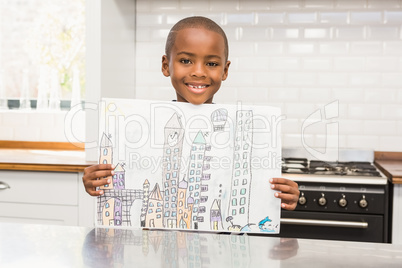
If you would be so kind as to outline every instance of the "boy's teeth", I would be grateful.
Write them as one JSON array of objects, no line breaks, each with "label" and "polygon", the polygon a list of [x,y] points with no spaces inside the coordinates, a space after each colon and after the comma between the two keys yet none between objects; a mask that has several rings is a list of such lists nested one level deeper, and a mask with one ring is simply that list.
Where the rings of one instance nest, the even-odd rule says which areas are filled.
[{"label": "boy's teeth", "polygon": [[199,89],[207,87],[205,85],[195,86],[196,85],[191,85],[191,87]]}]

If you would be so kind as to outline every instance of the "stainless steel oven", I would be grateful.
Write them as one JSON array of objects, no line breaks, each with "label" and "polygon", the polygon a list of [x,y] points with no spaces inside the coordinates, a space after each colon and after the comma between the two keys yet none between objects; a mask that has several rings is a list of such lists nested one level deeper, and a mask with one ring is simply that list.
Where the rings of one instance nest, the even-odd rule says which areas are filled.
[{"label": "stainless steel oven", "polygon": [[283,154],[282,176],[296,181],[299,185],[300,195],[298,205],[294,211],[282,211],[280,237],[286,237],[340,240],[390,243],[390,203],[389,199],[390,191],[387,178],[373,165],[374,151],[354,151],[346,150],[338,152],[337,159],[317,160],[309,159],[302,150],[284,149]]}]

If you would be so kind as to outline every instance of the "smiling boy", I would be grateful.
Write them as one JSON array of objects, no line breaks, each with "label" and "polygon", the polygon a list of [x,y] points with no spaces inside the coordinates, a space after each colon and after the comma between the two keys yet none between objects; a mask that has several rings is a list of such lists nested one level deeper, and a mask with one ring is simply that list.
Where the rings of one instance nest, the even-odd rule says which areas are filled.
[{"label": "smiling boy", "polygon": [[[225,34],[221,27],[211,20],[207,18],[198,16],[184,18],[174,25],[170,31],[166,42],[165,53],[162,58],[162,72],[166,77],[170,77],[173,86],[176,92],[177,101],[182,102],[188,102],[197,105],[207,103],[212,103],[214,95],[219,89],[222,83],[228,76],[228,71],[230,64],[228,60],[228,42]],[[103,194],[103,190],[96,190],[97,187],[111,183],[109,179],[97,179],[109,176],[114,174],[114,166],[109,164],[99,164],[86,168],[84,171],[83,182],[86,190],[90,195],[95,196]],[[271,178],[270,181],[272,189],[276,190],[275,196],[281,199],[281,207],[287,210],[294,210],[297,204],[299,192],[297,183],[284,178]]]}]

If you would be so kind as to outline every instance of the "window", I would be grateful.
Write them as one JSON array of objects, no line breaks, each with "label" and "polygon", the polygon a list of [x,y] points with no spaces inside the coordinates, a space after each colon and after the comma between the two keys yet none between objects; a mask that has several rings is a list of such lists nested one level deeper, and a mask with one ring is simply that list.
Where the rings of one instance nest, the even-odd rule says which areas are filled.
[{"label": "window", "polygon": [[106,148],[104,148],[103,153],[103,154],[105,157],[108,153],[108,149]]},{"label": "window", "polygon": [[[62,102],[62,107],[69,108],[72,96],[73,80],[78,82],[73,90],[81,97],[85,91],[85,0],[74,0],[68,1],[56,0],[52,1],[32,0],[22,0],[20,1],[8,1],[0,6],[0,16],[2,20],[0,31],[3,37],[0,50],[2,65],[5,96],[10,99],[20,99],[24,95],[30,99],[38,99],[38,93],[48,89],[55,88],[61,92],[60,99],[68,102]],[[23,94],[21,90],[22,86],[26,88],[28,94]],[[17,108],[19,103],[13,105],[9,108]],[[43,95],[48,100],[47,92]]]}]

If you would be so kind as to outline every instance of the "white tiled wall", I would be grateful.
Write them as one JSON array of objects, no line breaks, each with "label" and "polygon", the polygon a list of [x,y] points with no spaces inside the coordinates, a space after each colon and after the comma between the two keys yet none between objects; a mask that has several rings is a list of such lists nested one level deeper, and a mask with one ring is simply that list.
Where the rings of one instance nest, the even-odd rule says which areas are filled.
[{"label": "white tiled wall", "polygon": [[[173,24],[182,18],[193,15],[202,15],[212,19],[222,26],[229,39],[229,59],[232,63],[229,72],[229,77],[213,100],[218,103],[234,103],[238,101],[260,105],[280,106],[286,118],[283,122],[283,146],[301,146],[303,140],[311,147],[325,147],[326,137],[333,135],[339,136],[340,148],[362,148],[389,151],[402,151],[402,0],[305,0],[217,1],[179,0],[159,1],[137,0],[136,65],[136,98],[174,100],[175,95],[168,78],[164,77],[160,70],[166,36]],[[302,136],[302,126],[314,112],[333,102],[337,105],[337,117],[307,126]],[[326,133],[326,123],[338,123],[338,132]]]},{"label": "white tiled wall", "polygon": [[40,111],[32,110],[28,111],[22,110],[0,110],[0,140],[36,141],[67,142],[85,142],[85,115],[83,111]]}]

